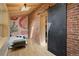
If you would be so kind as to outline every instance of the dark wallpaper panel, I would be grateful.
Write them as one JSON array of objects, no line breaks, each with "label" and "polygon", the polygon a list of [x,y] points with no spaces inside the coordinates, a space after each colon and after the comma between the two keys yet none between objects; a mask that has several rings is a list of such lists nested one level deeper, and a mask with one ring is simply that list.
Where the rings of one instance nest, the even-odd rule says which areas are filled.
[{"label": "dark wallpaper panel", "polygon": [[59,4],[56,4],[55,7],[49,8],[48,13],[48,23],[51,23],[50,27],[48,31],[48,50],[56,55],[61,56],[67,55],[66,54],[66,42],[67,36],[66,32],[67,34],[66,29],[66,4],[61,4],[63,3]]}]

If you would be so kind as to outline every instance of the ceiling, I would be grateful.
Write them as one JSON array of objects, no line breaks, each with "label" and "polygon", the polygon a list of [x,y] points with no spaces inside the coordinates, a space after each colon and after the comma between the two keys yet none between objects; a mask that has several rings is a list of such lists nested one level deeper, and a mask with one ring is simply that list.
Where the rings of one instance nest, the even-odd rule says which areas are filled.
[{"label": "ceiling", "polygon": [[6,4],[9,12],[10,16],[19,15],[26,14],[27,15],[31,13],[31,12],[35,10],[39,7],[42,5],[39,3],[27,3],[26,6],[31,7],[29,11],[20,11],[21,7],[25,6],[24,5],[24,3],[8,3]]},{"label": "ceiling", "polygon": [[[35,10],[40,9],[38,11],[42,11],[44,9],[49,8],[49,6],[54,6],[56,4],[51,3],[53,4],[49,3],[26,3],[26,8],[27,7],[31,7],[30,10],[26,11],[22,11],[20,10],[24,5],[25,3],[8,3],[6,4],[8,9],[9,13],[10,16],[14,16],[26,14],[27,16],[29,14]],[[41,7],[42,8],[40,8],[40,7]]]}]

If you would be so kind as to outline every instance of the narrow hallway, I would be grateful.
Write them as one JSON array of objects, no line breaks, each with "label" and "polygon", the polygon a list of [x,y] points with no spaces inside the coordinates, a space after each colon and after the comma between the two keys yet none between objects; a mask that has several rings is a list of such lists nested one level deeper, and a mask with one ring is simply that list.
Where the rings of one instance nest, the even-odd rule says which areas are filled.
[{"label": "narrow hallway", "polygon": [[[47,44],[48,46],[47,39],[47,35],[46,37],[47,33],[46,35],[47,30],[46,28],[48,27],[46,27],[48,16],[48,11],[49,7],[53,7],[55,4],[31,4],[29,3],[15,4],[16,3],[12,4],[7,3],[5,4],[0,5],[2,9],[1,9],[2,11],[5,10],[6,12],[5,14],[3,11],[1,15],[1,16],[4,20],[5,21],[1,20],[4,23],[1,23],[1,29],[3,29],[2,32],[1,36],[2,35],[1,39],[4,39],[2,38],[7,37],[6,39],[1,41],[1,46],[0,55],[15,56],[55,56],[55,55],[48,51],[48,47]],[[3,17],[6,16],[6,19]],[[20,10],[18,9],[22,9],[24,10]],[[6,40],[6,42],[2,42],[4,41]],[[22,47],[22,48],[20,48],[18,47]],[[25,46],[23,47],[21,46]],[[26,8],[24,9],[23,8]],[[28,9],[29,8],[31,9]]]}]

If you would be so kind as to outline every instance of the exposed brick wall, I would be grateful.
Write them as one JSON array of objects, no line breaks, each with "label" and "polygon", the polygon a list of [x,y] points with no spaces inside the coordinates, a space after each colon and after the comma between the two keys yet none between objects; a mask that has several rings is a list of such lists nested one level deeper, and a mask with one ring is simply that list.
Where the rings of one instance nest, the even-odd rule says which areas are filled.
[{"label": "exposed brick wall", "polygon": [[76,56],[79,55],[79,4],[67,4],[67,55],[71,55],[69,56],[74,55]]}]

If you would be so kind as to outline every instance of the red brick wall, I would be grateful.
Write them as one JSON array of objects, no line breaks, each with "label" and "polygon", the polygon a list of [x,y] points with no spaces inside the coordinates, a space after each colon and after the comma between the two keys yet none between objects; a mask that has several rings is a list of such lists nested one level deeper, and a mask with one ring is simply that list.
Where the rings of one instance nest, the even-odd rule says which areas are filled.
[{"label": "red brick wall", "polygon": [[67,55],[76,55],[74,56],[79,55],[79,4],[67,4]]}]

